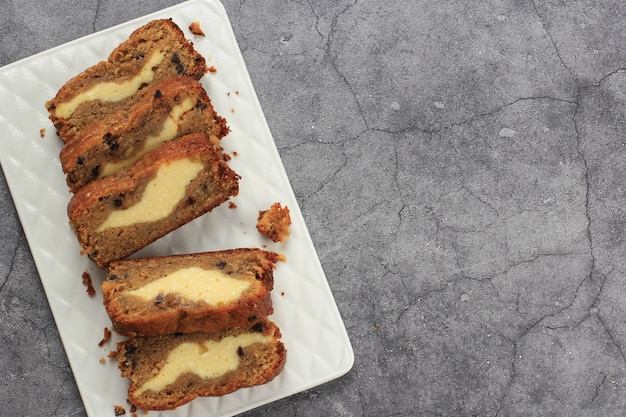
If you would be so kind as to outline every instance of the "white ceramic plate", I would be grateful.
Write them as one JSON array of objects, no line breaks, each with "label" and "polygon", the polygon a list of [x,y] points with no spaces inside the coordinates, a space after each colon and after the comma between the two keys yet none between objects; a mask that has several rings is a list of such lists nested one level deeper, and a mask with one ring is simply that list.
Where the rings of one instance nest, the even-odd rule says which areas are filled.
[{"label": "white ceramic plate", "polygon": [[[0,160],[87,412],[91,416],[111,416],[114,404],[126,406],[128,382],[121,377],[113,360],[99,361],[115,348],[117,336],[100,348],[98,344],[110,322],[101,303],[99,286],[105,274],[80,253],[80,248],[67,222],[66,209],[70,197],[58,158],[61,147],[44,105],[68,79],[103,59],[136,28],[155,18],[173,18],[216,72],[206,74],[202,81],[217,111],[227,118],[232,131],[221,143],[233,157],[229,165],[242,176],[239,195],[232,200],[238,208],[232,210],[225,204],[142,250],[137,256],[150,256],[216,250],[240,247],[261,247],[284,254],[288,261],[277,265],[273,295],[275,312],[272,317],[281,329],[288,354],[285,369],[276,379],[266,385],[245,389],[219,398],[199,398],[173,411],[150,412],[150,416],[223,416],[236,414],[302,391],[336,378],[349,371],[355,359],[346,331],[261,109],[224,8],[217,0],[193,0],[72,42],[0,68],[0,132]],[[285,244],[275,244],[255,230],[257,213],[277,201],[289,206],[292,217],[291,236]],[[87,296],[81,277],[84,271],[90,272],[97,291],[95,298]],[[207,37],[193,36],[187,28],[193,21],[199,21]]]}]

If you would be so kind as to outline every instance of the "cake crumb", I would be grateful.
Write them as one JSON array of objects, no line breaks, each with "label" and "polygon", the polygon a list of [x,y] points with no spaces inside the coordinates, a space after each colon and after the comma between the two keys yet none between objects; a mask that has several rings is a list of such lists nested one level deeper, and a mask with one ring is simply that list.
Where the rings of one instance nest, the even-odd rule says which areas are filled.
[{"label": "cake crumb", "polygon": [[115,416],[121,416],[126,414],[126,408],[120,405],[113,405]]},{"label": "cake crumb", "polygon": [[235,109],[233,108],[231,108],[231,113],[235,113]]},{"label": "cake crumb", "polygon": [[108,358],[113,359],[117,359],[119,354],[120,353],[116,350],[109,351]]},{"label": "cake crumb", "polygon": [[101,347],[110,340],[112,333],[110,329],[106,327],[104,329],[104,336],[102,340],[97,345]]},{"label": "cake crumb", "polygon": [[268,237],[275,242],[285,242],[287,238],[290,234],[289,227],[291,223],[289,208],[287,206],[282,207],[280,203],[276,202],[267,210],[259,211],[259,215],[257,221],[257,230],[262,234]]},{"label": "cake crumb", "polygon": [[234,157],[238,156],[238,152],[237,151],[233,151],[233,156],[236,156]]},{"label": "cake crumb", "polygon": [[41,138],[44,138],[46,133],[46,129],[45,128],[41,128],[39,132]]},{"label": "cake crumb", "polygon": [[84,286],[85,284],[87,294],[91,297],[95,296],[96,293],[92,283],[91,277],[88,271],[84,271],[82,275],[82,281]]},{"label": "cake crumb", "polygon": [[205,34],[201,28],[200,22],[196,21],[194,21],[189,25],[189,29],[193,35],[200,36],[205,36]]},{"label": "cake crumb", "polygon": [[229,204],[229,209],[236,209],[237,207],[237,206],[234,202],[230,201]]},{"label": "cake crumb", "polygon": [[208,71],[212,73],[216,73],[217,72],[217,68],[214,66],[210,66],[208,69]]},{"label": "cake crumb", "polygon": [[100,364],[104,364],[106,361],[107,360],[103,357],[102,356],[99,360],[99,361]]},{"label": "cake crumb", "polygon": [[231,156],[227,153],[223,153],[222,157],[223,157],[224,162],[227,162],[231,160]]}]

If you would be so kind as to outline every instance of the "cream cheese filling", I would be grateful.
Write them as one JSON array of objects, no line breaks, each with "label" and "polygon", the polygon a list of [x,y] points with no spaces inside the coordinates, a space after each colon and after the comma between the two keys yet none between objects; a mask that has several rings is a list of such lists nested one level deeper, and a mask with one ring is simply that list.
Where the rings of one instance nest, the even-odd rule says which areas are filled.
[{"label": "cream cheese filling", "polygon": [[234,301],[241,297],[242,293],[252,285],[250,281],[232,278],[218,270],[208,270],[197,267],[189,267],[180,269],[134,290],[125,291],[124,294],[138,297],[145,301],[152,301],[159,295],[177,293],[186,299],[192,301],[203,301],[211,305],[217,305]]},{"label": "cream cheese filling", "polygon": [[140,200],[132,206],[125,209],[112,211],[104,222],[95,231],[100,232],[108,228],[125,226],[147,222],[153,222],[167,217],[184,197],[186,187],[190,181],[194,179],[203,168],[202,162],[186,159],[180,159],[164,165],[159,168],[155,177],[148,183]]},{"label": "cream cheese filling", "polygon": [[88,90],[79,94],[67,102],[59,104],[56,108],[56,116],[67,118],[71,116],[82,103],[90,101],[99,100],[103,102],[116,102],[126,98],[137,92],[142,84],[151,82],[154,77],[154,73],[152,69],[163,61],[165,55],[162,51],[153,53],[142,68],[138,75],[126,81],[120,82],[111,81],[97,84]]},{"label": "cream cheese filling", "polygon": [[192,373],[203,379],[212,379],[223,375],[228,372],[236,370],[240,362],[238,349],[247,347],[255,343],[269,343],[269,338],[260,333],[247,333],[236,336],[229,336],[217,341],[206,341],[202,343],[185,342],[179,345],[168,354],[165,364],[156,375],[148,380],[136,390],[136,395],[140,395],[148,390],[157,391],[162,390],[176,381],[178,377],[186,373]]},{"label": "cream cheese filling", "polygon": [[180,117],[186,112],[192,109],[195,104],[194,100],[188,97],[180,104],[173,107],[163,124],[160,132],[156,135],[147,137],[142,148],[131,158],[126,159],[122,161],[104,164],[99,177],[101,178],[115,173],[120,170],[130,166],[142,156],[158,147],[162,143],[173,140],[176,136],[178,132]]}]

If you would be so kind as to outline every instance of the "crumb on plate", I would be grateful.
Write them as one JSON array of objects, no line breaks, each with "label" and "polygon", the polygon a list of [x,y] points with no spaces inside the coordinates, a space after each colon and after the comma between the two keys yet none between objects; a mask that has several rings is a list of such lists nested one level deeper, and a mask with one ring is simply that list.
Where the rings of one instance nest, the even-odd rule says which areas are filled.
[{"label": "crumb on plate", "polygon": [[95,296],[96,293],[92,283],[91,277],[88,271],[84,271],[82,275],[82,281],[84,286],[85,284],[87,294],[91,297]]},{"label": "crumb on plate", "polygon": [[262,234],[268,237],[275,242],[285,242],[290,233],[289,228],[291,221],[289,209],[287,206],[282,207],[280,203],[276,202],[267,210],[259,211],[259,215],[257,221],[257,230]]},{"label": "crumb on plate", "polygon": [[193,35],[200,36],[205,36],[205,34],[201,28],[200,22],[198,21],[194,21],[189,25],[189,29]]},{"label": "crumb on plate", "polygon": [[110,340],[112,333],[110,329],[106,327],[104,329],[104,334],[103,339],[97,345],[101,347]]}]

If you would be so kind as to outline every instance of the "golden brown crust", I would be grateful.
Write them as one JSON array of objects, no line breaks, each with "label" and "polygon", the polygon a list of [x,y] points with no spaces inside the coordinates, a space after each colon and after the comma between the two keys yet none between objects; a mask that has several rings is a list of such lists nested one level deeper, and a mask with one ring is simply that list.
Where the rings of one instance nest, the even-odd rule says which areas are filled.
[{"label": "golden brown crust", "polygon": [[276,202],[267,210],[260,211],[257,220],[257,230],[262,234],[266,236],[275,242],[285,242],[290,234],[289,227],[291,224],[291,220],[288,206],[282,207],[280,203]]},{"label": "golden brown crust", "polygon": [[[70,223],[84,251],[99,267],[104,268],[113,260],[123,259],[161,237],[216,207],[238,193],[238,175],[227,166],[215,146],[206,134],[191,134],[173,142],[168,142],[141,158],[130,168],[115,175],[93,181],[79,190],[70,201],[68,205],[68,214]],[[195,158],[203,163],[204,167],[195,179],[187,185],[184,198],[176,205],[171,215],[159,221],[145,222],[125,227],[113,227],[100,232],[95,231],[112,211],[126,209],[139,201],[146,185],[155,175],[161,165],[175,160]]]},{"label": "golden brown crust", "polygon": [[204,37],[205,35],[204,31],[202,29],[199,21],[194,21],[189,25],[189,29],[192,34],[197,36],[201,36]]},{"label": "golden brown crust", "polygon": [[[116,330],[121,334],[130,336],[139,335],[146,336],[173,333],[210,332],[222,329],[250,326],[272,313],[272,304],[270,292],[273,288],[273,271],[276,262],[285,258],[275,253],[252,248],[240,248],[221,251],[124,260],[112,262],[108,269],[108,279],[102,283],[103,302]],[[209,270],[218,270],[232,278],[250,281],[250,287],[234,302],[218,305],[211,305],[204,302],[190,301],[177,294],[167,293],[159,294],[154,300],[146,301],[127,295],[125,291],[136,289],[177,270],[194,266]]]},{"label": "golden brown crust", "polygon": [[103,166],[108,163],[116,163],[134,158],[144,146],[149,136],[157,136],[161,131],[173,108],[186,99],[191,99],[195,106],[180,116],[177,131],[174,140],[191,133],[198,132],[206,133],[215,138],[214,142],[218,143],[229,131],[226,120],[216,113],[208,96],[202,85],[192,77],[174,76],[154,85],[146,91],[141,100],[134,104],[128,112],[121,112],[99,121],[93,123],[76,134],[61,150],[60,159],[63,171],[67,176],[67,185],[73,193],[89,182],[99,177]]},{"label": "golden brown crust", "polygon": [[193,44],[187,40],[178,26],[170,19],[161,19],[152,21],[134,31],[127,40],[114,49],[107,60],[90,67],[71,79],[61,88],[53,99],[46,103],[50,119],[57,129],[57,134],[65,142],[73,138],[76,132],[97,120],[101,120],[111,113],[126,110],[144,94],[141,89],[130,97],[114,103],[104,103],[98,100],[82,103],[70,117],[63,117],[57,114],[56,109],[61,103],[67,102],[82,92],[96,84],[110,81],[121,82],[136,76],[152,53],[160,51],[166,55],[163,61],[153,68],[154,77],[151,83],[155,83],[174,75],[184,75],[199,79],[207,72],[205,59],[193,49]]},{"label": "golden brown crust", "polygon": [[[223,330],[211,333],[197,333],[131,338],[118,344],[118,365],[123,377],[130,378],[129,401],[139,408],[150,410],[162,410],[173,409],[190,401],[199,396],[221,396],[235,391],[241,388],[264,384],[271,381],[282,371],[286,358],[286,350],[280,339],[280,331],[277,326],[269,321],[264,321],[246,329]],[[204,380],[191,373],[183,374],[164,390],[155,392],[150,390],[138,395],[137,390],[163,366],[169,352],[181,343],[190,342],[202,343],[208,340],[218,341],[225,337],[255,332],[262,332],[271,339],[268,343],[257,343],[239,350],[240,363],[237,369],[217,378]]]}]

